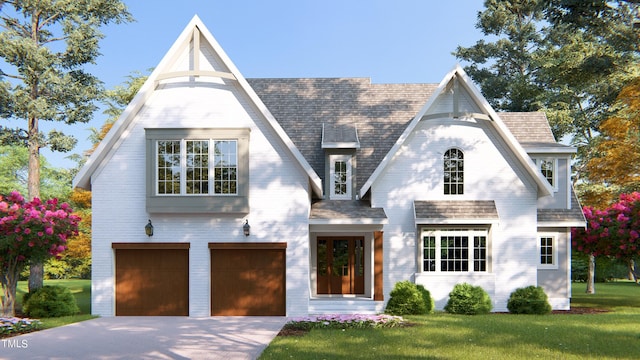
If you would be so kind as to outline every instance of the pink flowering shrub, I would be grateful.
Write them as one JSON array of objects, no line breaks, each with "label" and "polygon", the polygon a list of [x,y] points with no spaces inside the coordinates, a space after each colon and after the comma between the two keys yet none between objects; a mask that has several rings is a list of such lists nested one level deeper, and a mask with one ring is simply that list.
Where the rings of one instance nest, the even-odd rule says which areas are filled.
[{"label": "pink flowering shrub", "polygon": [[621,259],[628,260],[640,254],[640,193],[636,192],[629,194],[622,194],[619,201],[605,210],[597,210],[590,207],[584,207],[583,212],[587,221],[587,229],[577,228],[572,229],[572,246],[574,250],[590,255],[598,256],[602,255],[615,257]]},{"label": "pink flowering shrub", "polygon": [[285,325],[284,329],[292,329],[305,330],[325,328],[326,329],[371,328],[396,327],[401,326],[405,323],[401,316],[383,315],[364,315],[360,314],[350,315],[344,315],[333,314],[329,315],[321,315],[291,318]]},{"label": "pink flowering shrub", "polygon": [[36,197],[31,201],[27,201],[16,191],[5,197],[0,196],[0,282],[3,289],[2,316],[13,316],[15,312],[15,297],[18,275],[22,269],[31,260],[44,260],[50,257],[58,257],[66,248],[67,238],[78,234],[79,217],[72,214],[72,208],[66,203],[59,204],[57,199],[48,200],[44,203]]}]

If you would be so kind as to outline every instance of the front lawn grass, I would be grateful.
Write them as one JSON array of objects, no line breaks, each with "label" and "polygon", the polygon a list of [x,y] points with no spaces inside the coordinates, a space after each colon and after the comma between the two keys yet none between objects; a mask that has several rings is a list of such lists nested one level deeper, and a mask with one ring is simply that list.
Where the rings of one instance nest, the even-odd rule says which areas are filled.
[{"label": "front lawn grass", "polygon": [[468,359],[530,359],[534,358],[577,359],[591,358],[606,359],[640,359],[640,286],[630,282],[596,283],[596,295],[584,294],[586,287],[584,283],[573,284],[572,307],[587,307],[611,310],[605,313],[574,315],[563,314],[545,315],[528,315],[494,314],[470,316],[448,314],[440,312],[430,315],[405,317],[414,325],[400,328],[366,329],[317,329],[301,336],[276,337],[259,359]]},{"label": "front lawn grass", "polygon": [[[53,318],[45,318],[39,319],[41,322],[41,328],[44,329],[56,327],[90,319],[97,317],[92,315],[91,314],[91,280],[73,279],[68,280],[45,280],[43,285],[52,285],[63,286],[69,288],[75,298],[80,309],[80,313],[76,315]],[[17,308],[21,310],[23,296],[28,290],[28,281],[19,281],[17,288]]]}]

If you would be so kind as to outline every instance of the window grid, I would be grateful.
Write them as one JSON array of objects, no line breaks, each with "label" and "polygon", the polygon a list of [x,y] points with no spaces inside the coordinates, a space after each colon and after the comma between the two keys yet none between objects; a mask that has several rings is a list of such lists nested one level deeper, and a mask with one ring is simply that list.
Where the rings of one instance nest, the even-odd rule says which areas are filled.
[{"label": "window grid", "polygon": [[205,140],[186,141],[186,194],[209,194],[209,178],[208,174],[209,162],[209,141]]},{"label": "window grid", "polygon": [[541,171],[543,175],[552,186],[555,186],[554,181],[554,161],[552,160],[540,160],[539,162],[539,166]]},{"label": "window grid", "polygon": [[[156,143],[157,195],[204,195],[211,194],[211,187],[214,195],[238,195],[238,155],[237,140],[158,140]],[[215,162],[209,161],[212,156]],[[213,171],[213,178],[209,175]]]},{"label": "window grid", "polygon": [[487,252],[486,245],[486,236],[474,236],[474,271],[482,271],[482,272],[486,271],[486,256]]},{"label": "window grid", "polygon": [[233,140],[221,140],[219,141],[214,141],[214,194],[237,194],[237,141]]},{"label": "window grid", "polygon": [[487,228],[481,228],[469,229],[461,228],[441,228],[437,229],[423,229],[422,234],[421,252],[422,272],[484,272],[488,271],[488,243]]},{"label": "window grid", "polygon": [[445,152],[443,161],[444,165],[444,194],[449,195],[458,195],[464,193],[464,155],[462,151],[458,149],[450,149]]},{"label": "window grid", "polygon": [[181,156],[181,141],[158,141],[157,146],[157,168],[158,190],[158,194],[180,194],[181,172],[180,160]]},{"label": "window grid", "polygon": [[347,163],[344,161],[334,161],[334,195],[347,195]]},{"label": "window grid", "polygon": [[466,236],[441,236],[441,271],[454,272],[469,271],[469,246],[468,242],[469,238]]},{"label": "window grid", "polygon": [[554,258],[553,251],[553,237],[540,237],[540,263],[543,265],[554,265],[553,256]]},{"label": "window grid", "polygon": [[427,271],[431,272],[436,271],[436,236],[423,236],[423,271]]}]

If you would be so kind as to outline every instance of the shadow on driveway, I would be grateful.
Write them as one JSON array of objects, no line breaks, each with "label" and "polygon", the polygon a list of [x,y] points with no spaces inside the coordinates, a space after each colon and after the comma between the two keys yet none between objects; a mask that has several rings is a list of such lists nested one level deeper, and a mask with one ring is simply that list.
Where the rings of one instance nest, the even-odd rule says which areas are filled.
[{"label": "shadow on driveway", "polygon": [[95,319],[0,340],[0,359],[7,359],[179,359],[254,359],[258,357],[286,322],[286,317],[221,317],[199,318],[177,317],[111,317]]}]

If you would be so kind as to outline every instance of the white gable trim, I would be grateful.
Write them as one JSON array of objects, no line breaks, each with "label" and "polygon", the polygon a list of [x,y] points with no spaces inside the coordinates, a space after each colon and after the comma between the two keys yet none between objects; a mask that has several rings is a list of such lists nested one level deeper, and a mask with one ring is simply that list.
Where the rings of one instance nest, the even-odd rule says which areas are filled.
[{"label": "white gable trim", "polygon": [[[548,182],[542,175],[524,149],[514,137],[500,118],[480,92],[473,84],[462,68],[457,64],[443,79],[428,101],[412,120],[393,146],[380,163],[359,191],[360,198],[363,198],[370,189],[373,184],[382,173],[421,120],[432,118],[427,113],[439,96],[446,88],[450,81],[456,77],[460,80],[459,84],[463,86],[473,98],[476,103],[484,113],[480,118],[484,119],[488,118],[498,133],[505,141],[507,145],[535,182],[538,188],[538,196],[553,196],[553,190],[551,186]],[[476,114],[455,114],[461,117],[469,116],[476,117]]]},{"label": "white gable trim", "polygon": [[[241,88],[247,95],[266,122],[277,135],[288,150],[308,176],[312,190],[321,198],[323,194],[321,180],[270,112],[235,66],[215,39],[202,22],[196,14],[177,39],[141,88],[132,101],[125,109],[106,136],[73,180],[73,186],[87,189],[91,189],[91,177],[100,171],[109,157],[127,135],[132,121],[156,88],[158,82],[164,79],[177,76],[213,76],[236,80]],[[166,68],[172,64],[184,48],[188,46],[193,35],[197,30],[210,45],[229,72],[204,72],[196,68],[193,72],[179,73],[167,73]]]}]

